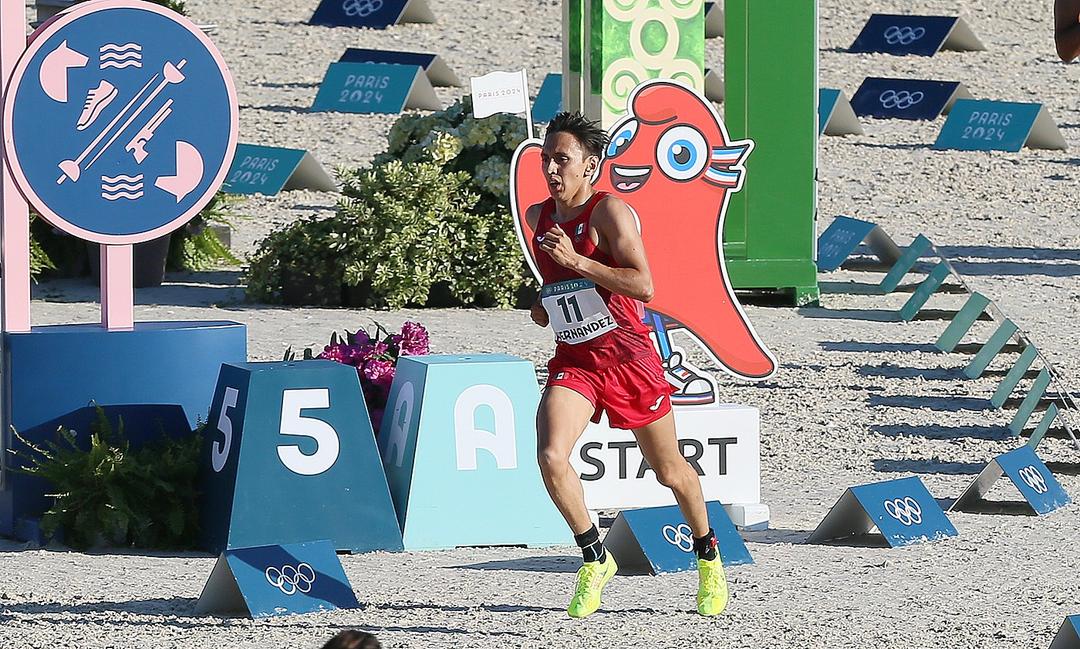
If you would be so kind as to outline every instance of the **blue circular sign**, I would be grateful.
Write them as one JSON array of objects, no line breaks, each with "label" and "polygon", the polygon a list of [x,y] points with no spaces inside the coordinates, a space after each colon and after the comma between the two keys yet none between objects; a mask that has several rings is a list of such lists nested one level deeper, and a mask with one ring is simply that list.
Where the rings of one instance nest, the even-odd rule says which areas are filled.
[{"label": "blue circular sign", "polygon": [[4,102],[4,149],[14,177],[25,198],[54,226],[87,240],[106,244],[129,244],[156,238],[176,229],[195,216],[220,187],[233,158],[238,132],[238,107],[232,79],[218,50],[197,27],[171,10],[136,0],[102,0],[75,6],[40,28],[17,65]]}]

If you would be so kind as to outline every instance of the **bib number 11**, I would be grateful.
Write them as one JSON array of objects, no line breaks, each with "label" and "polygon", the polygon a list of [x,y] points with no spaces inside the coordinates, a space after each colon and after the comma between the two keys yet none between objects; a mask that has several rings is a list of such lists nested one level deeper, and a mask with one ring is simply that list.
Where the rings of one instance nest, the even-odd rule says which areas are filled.
[{"label": "bib number 11", "polygon": [[[564,317],[564,321],[568,323],[576,322],[581,323],[584,319],[576,295],[559,297],[556,304],[561,307]],[[570,310],[571,306],[574,311],[574,316],[572,317]]]}]

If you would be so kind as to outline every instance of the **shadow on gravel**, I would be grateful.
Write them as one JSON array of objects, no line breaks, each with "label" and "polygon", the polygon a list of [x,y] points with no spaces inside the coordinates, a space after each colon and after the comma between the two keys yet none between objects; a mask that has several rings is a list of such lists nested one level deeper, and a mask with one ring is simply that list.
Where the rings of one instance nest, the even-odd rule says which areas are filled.
[{"label": "shadow on gravel", "polygon": [[879,472],[898,473],[933,474],[958,475],[976,475],[985,467],[985,463],[955,462],[946,462],[938,460],[886,459],[878,459],[873,461],[874,469]]},{"label": "shadow on gravel", "polygon": [[[961,510],[957,510],[964,513],[977,514],[985,514],[1019,516],[1038,516],[1027,502],[1019,501],[988,501],[984,500],[967,505]],[[942,504],[943,509],[951,507],[954,500],[948,499],[946,504]]]},{"label": "shadow on gravel", "polygon": [[871,377],[904,379],[911,378],[918,378],[923,380],[952,381],[964,379],[962,368],[916,368],[902,367],[889,364],[875,366],[864,366],[857,369],[856,373],[862,376]]},{"label": "shadow on gravel", "polygon": [[[244,290],[239,269],[219,271],[168,273],[162,286],[135,289],[135,305],[214,306],[226,305],[244,306]],[[86,279],[61,279],[32,285],[32,298],[51,302],[70,303],[97,302],[100,298],[100,290],[96,284]]]},{"label": "shadow on gravel", "polygon": [[895,343],[866,343],[854,341],[824,341],[819,344],[823,351],[851,352],[862,353],[908,353],[923,352],[927,353],[939,351],[931,344]]},{"label": "shadow on gravel", "polygon": [[815,319],[839,319],[884,322],[897,322],[901,320],[898,312],[887,310],[853,309],[830,309],[819,307],[800,307],[797,311],[800,316]]},{"label": "shadow on gravel", "polygon": [[742,538],[747,542],[768,545],[801,544],[805,543],[812,531],[804,530],[796,530],[780,528],[769,528],[771,529],[756,531],[740,531]]},{"label": "shadow on gravel", "polygon": [[919,436],[929,439],[949,439],[966,438],[993,441],[1002,441],[1014,438],[1005,426],[978,426],[972,425],[951,427],[934,424],[914,425],[900,424],[898,425],[875,425],[870,427],[870,431],[889,437]]},{"label": "shadow on gravel", "polygon": [[545,557],[532,557],[519,559],[491,561],[473,564],[454,566],[450,568],[481,570],[500,570],[553,573],[576,573],[581,563],[579,557],[565,556],[547,556]]},{"label": "shadow on gravel", "polygon": [[868,399],[868,405],[873,407],[877,406],[939,411],[948,412],[971,411],[980,411],[987,410],[992,407],[988,399],[971,397],[943,397],[921,396],[893,396],[871,395]]},{"label": "shadow on gravel", "polygon": [[[819,344],[823,351],[853,352],[862,353],[913,353],[917,352],[932,353],[942,353],[932,344],[896,343],[867,343],[855,341],[824,341]],[[982,347],[982,343],[961,343],[953,350],[952,354],[969,355],[977,354]],[[1015,343],[1011,343],[1004,346],[1000,354],[1017,354],[1023,351],[1023,347]]]},{"label": "shadow on gravel", "polygon": [[[547,607],[523,605],[497,604],[473,605],[443,605],[424,603],[390,604],[368,604],[361,602],[361,608],[376,608],[385,610],[410,611],[431,609],[446,612],[466,612],[480,610],[497,613],[546,612],[553,612],[565,615],[567,609],[560,607]],[[625,613],[658,613],[662,612],[655,609],[639,609],[600,610],[608,614]],[[515,633],[507,632],[491,633],[491,635],[522,635]],[[620,575],[621,578],[626,576]],[[580,565],[580,561],[576,562]]]},{"label": "shadow on gravel", "polygon": [[[14,614],[30,616],[51,615],[89,615],[105,613],[118,613],[127,615],[122,619],[99,620],[102,625],[130,626],[165,627],[184,629],[207,628],[218,628],[222,627],[221,616],[196,616],[193,612],[197,600],[193,598],[170,598],[135,600],[124,602],[90,602],[81,604],[43,603],[5,603],[0,609],[0,624],[8,624],[17,622],[41,624],[41,621],[19,620]],[[357,624],[330,624],[319,626],[330,635],[340,630],[357,628],[371,632],[432,633],[463,635],[506,636],[525,637],[516,632],[483,631],[434,626],[376,626]],[[419,608],[438,608],[454,611],[467,611],[479,608],[487,610],[512,609],[554,611],[565,613],[564,609],[541,609],[534,607],[502,607],[497,605],[477,607],[440,607],[432,605],[389,605],[361,603],[360,611],[366,608],[398,609]],[[291,623],[276,619],[275,628],[311,629],[311,623],[299,621]],[[146,615],[154,617],[148,620],[131,619],[128,615]],[[237,619],[251,623],[256,622],[242,617],[226,617],[231,620]],[[651,611],[627,611],[632,612],[655,612]]]}]

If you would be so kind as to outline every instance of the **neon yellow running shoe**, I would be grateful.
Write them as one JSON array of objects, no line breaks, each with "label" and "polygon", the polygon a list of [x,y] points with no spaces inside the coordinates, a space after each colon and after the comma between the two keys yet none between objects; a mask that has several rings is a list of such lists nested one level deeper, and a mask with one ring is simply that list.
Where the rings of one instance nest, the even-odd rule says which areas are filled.
[{"label": "neon yellow running shoe", "polygon": [[613,555],[609,552],[604,563],[597,562],[585,562],[577,573],[577,588],[568,608],[568,614],[574,618],[583,618],[595,612],[601,604],[601,594],[604,587],[617,572],[618,567]]},{"label": "neon yellow running shoe", "polygon": [[704,616],[712,616],[719,615],[725,608],[728,602],[729,596],[725,572],[721,559],[718,554],[716,559],[710,560],[698,559],[699,589],[697,596],[697,608],[699,613]]}]

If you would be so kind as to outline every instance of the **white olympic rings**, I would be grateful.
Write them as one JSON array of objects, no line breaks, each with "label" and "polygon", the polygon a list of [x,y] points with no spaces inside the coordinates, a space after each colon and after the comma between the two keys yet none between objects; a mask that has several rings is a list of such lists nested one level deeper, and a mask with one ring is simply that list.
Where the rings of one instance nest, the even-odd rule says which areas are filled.
[{"label": "white olympic rings", "polygon": [[884,109],[896,108],[900,110],[904,110],[921,102],[924,98],[924,93],[920,91],[912,92],[902,90],[896,91],[890,89],[885,91],[879,97],[879,101]]},{"label": "white olympic rings", "polygon": [[280,569],[272,566],[265,569],[266,581],[289,597],[297,592],[308,593],[311,589],[316,579],[316,574],[313,568],[307,563],[300,563],[296,566],[284,565]]},{"label": "white olympic rings", "polygon": [[905,526],[917,525],[922,523],[921,507],[917,501],[910,497],[903,498],[884,501],[884,507],[887,514],[895,519]]},{"label": "white olympic rings", "polygon": [[366,17],[382,9],[384,4],[384,0],[345,0],[342,6],[346,15],[350,17]]},{"label": "white olympic rings", "polygon": [[921,38],[925,35],[926,30],[923,26],[913,28],[908,26],[902,27],[894,25],[887,28],[884,32],[884,37],[887,44],[894,45],[908,45]]},{"label": "white olympic rings", "polygon": [[1038,494],[1046,494],[1049,489],[1045,479],[1039,470],[1033,464],[1023,468],[1019,471],[1019,475],[1025,484]]},{"label": "white olympic rings", "polygon": [[667,542],[678,547],[685,552],[691,552],[693,549],[693,543],[692,530],[686,523],[676,526],[666,525],[662,531],[664,537]]}]

